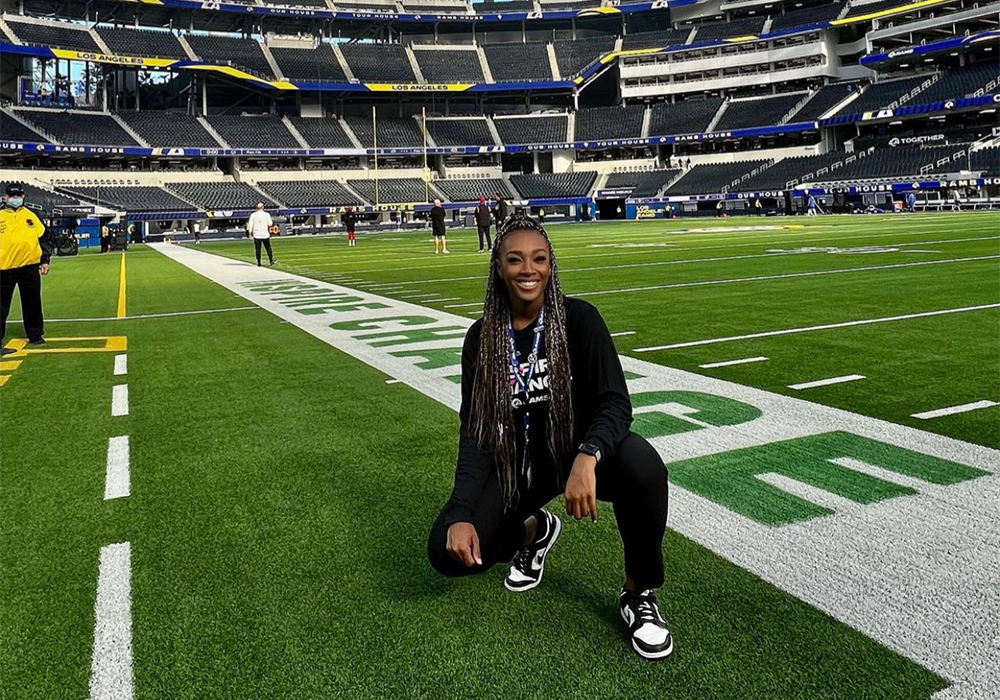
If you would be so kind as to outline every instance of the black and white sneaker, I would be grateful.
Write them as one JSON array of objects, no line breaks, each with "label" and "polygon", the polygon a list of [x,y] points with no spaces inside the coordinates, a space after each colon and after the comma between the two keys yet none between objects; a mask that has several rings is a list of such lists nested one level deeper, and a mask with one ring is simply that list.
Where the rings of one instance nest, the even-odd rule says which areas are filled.
[{"label": "black and white sneaker", "polygon": [[532,589],[540,583],[543,575],[545,558],[561,533],[561,522],[557,517],[545,510],[540,510],[537,516],[538,522],[535,538],[531,543],[518,551],[513,560],[504,584],[507,589],[518,592]]},{"label": "black and white sneaker", "polygon": [[655,593],[651,589],[638,593],[633,593],[623,588],[620,593],[619,602],[621,616],[629,627],[633,647],[638,654],[644,658],[653,660],[662,659],[670,655],[673,650],[673,638],[658,610]]}]

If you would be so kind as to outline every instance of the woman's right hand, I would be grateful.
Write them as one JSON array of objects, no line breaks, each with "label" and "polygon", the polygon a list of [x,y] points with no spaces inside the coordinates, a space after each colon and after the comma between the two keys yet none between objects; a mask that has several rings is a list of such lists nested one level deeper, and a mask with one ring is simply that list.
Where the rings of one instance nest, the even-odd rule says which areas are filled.
[{"label": "woman's right hand", "polygon": [[451,525],[448,530],[447,537],[447,550],[450,556],[457,561],[469,567],[476,565],[482,565],[479,540],[475,527],[469,522],[459,522]]}]

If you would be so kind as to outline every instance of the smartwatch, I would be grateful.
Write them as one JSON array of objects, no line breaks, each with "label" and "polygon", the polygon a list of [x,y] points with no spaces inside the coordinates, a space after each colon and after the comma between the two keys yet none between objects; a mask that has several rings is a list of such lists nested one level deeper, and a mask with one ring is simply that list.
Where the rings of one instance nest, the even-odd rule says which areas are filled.
[{"label": "smartwatch", "polygon": [[595,457],[598,463],[600,463],[602,456],[600,449],[596,444],[586,442],[579,445],[578,452]]}]

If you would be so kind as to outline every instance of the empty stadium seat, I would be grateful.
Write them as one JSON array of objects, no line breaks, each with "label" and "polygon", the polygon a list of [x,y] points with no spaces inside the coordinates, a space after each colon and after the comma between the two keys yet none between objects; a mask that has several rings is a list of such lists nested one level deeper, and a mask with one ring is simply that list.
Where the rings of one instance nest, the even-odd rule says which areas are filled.
[{"label": "empty stadium seat", "polygon": [[423,133],[418,122],[412,118],[378,118],[376,128],[378,132],[373,134],[373,128],[371,116],[346,116],[346,121],[364,148],[372,148],[377,135],[377,147],[382,148],[421,148],[424,143]]},{"label": "empty stadium seat", "polygon": [[[889,105],[894,103],[927,80],[929,76],[918,76],[873,84],[868,86],[857,100],[851,102],[847,111],[853,114],[885,108]],[[918,96],[916,103],[921,102]]]},{"label": "empty stadium seat", "polygon": [[760,17],[697,25],[697,32],[694,38],[694,43],[704,42],[730,38],[755,35],[760,34],[763,30],[765,18]]},{"label": "empty stadium seat", "polygon": [[40,23],[20,21],[7,15],[6,20],[7,24],[23,43],[44,46],[55,47],[88,52],[101,53],[101,49],[88,32],[86,27],[66,22],[50,22]]},{"label": "empty stadium seat", "polygon": [[358,148],[350,139],[339,120],[329,118],[288,117],[294,127],[312,148]]},{"label": "empty stadium seat", "polygon": [[667,169],[647,172],[641,174],[631,194],[632,197],[653,197],[657,196],[662,188],[680,173],[680,169]]},{"label": "empty stadium seat", "polygon": [[116,55],[163,58],[185,59],[189,58],[177,38],[171,32],[121,27],[98,27],[96,31],[111,51]]},{"label": "empty stadium seat", "polygon": [[779,30],[794,27],[798,27],[837,19],[847,6],[847,2],[823,2],[811,7],[789,11],[784,14],[772,12],[769,32],[775,32]]},{"label": "empty stadium seat", "polygon": [[494,123],[503,144],[559,143],[567,141],[568,117],[564,115],[551,115],[553,116],[529,117],[495,118]]},{"label": "empty stadium seat", "polygon": [[481,197],[488,199],[493,198],[511,198],[511,193],[505,181],[497,178],[437,180],[433,184],[450,202],[478,202]]},{"label": "empty stadium seat", "polygon": [[205,118],[231,147],[263,149],[272,148],[298,148],[302,147],[286,127],[281,118],[275,115],[254,115],[246,116],[224,115],[213,115]]},{"label": "empty stadium seat", "polygon": [[253,209],[258,202],[263,202],[269,208],[276,204],[246,183],[226,182],[191,182],[189,183],[168,183],[165,188],[186,200],[193,202],[207,210]]},{"label": "empty stadium seat", "polygon": [[298,80],[318,82],[348,82],[347,77],[334,52],[329,44],[323,43],[312,49],[284,48],[271,48],[270,51],[282,74],[287,80]]},{"label": "empty stadium seat", "polygon": [[17,142],[40,143],[46,143],[49,139],[34,131],[15,119],[5,112],[0,112],[0,139]]},{"label": "empty stadium seat", "polygon": [[487,122],[486,119],[428,119],[427,124],[427,131],[437,146],[491,146],[496,144]]},{"label": "empty stadium seat", "polygon": [[[377,204],[396,203],[425,203],[429,200],[433,200],[437,196],[434,190],[429,190],[429,194],[425,194],[425,184],[423,180],[418,178],[381,178],[378,182],[378,191]],[[376,187],[374,179],[356,179],[347,181],[349,186],[369,202],[376,203]]]},{"label": "empty stadium seat", "polygon": [[188,212],[197,208],[159,187],[151,186],[127,186],[117,183],[111,185],[96,187],[61,186],[59,189],[87,201],[116,210],[126,212]]},{"label": "empty stadium seat", "polygon": [[486,81],[480,62],[478,53],[473,50],[440,50],[423,48],[419,49],[415,48],[413,52],[425,81],[433,83],[482,83]]},{"label": "empty stadium seat", "polygon": [[644,105],[639,104],[623,107],[614,106],[581,109],[576,112],[574,141],[583,141],[603,139],[638,138],[642,136],[642,125],[646,109]]},{"label": "empty stadium seat", "polygon": [[552,42],[555,52],[560,73],[563,79],[574,77],[603,56],[613,51],[615,46],[615,39],[611,37],[590,37],[585,39]]},{"label": "empty stadium seat", "polygon": [[769,162],[761,160],[732,163],[704,164],[694,166],[664,192],[668,195],[715,194],[723,192],[733,187],[733,183],[760,167],[765,165]]},{"label": "empty stadium seat", "polygon": [[966,97],[982,90],[991,82],[995,86],[1000,73],[1000,65],[995,61],[987,60],[945,71],[937,82],[919,93],[912,102],[916,104],[927,104]]},{"label": "empty stadium seat", "polygon": [[723,101],[720,97],[708,99],[690,99],[671,104],[663,102],[654,104],[651,111],[649,136],[657,136],[705,132],[722,105]]},{"label": "empty stadium seat", "polygon": [[715,128],[716,131],[723,131],[779,124],[784,116],[807,96],[802,93],[794,93],[762,98],[730,101]]},{"label": "empty stadium seat", "polygon": [[549,173],[514,175],[510,176],[510,182],[521,195],[528,199],[536,199],[570,197],[583,197],[588,195],[596,177],[596,172],[587,172],[561,173]]},{"label": "empty stadium seat", "polygon": [[341,182],[321,180],[289,181],[282,180],[258,183],[258,187],[268,194],[272,198],[288,207],[326,207],[356,205],[360,205],[364,203],[360,197],[352,193]]},{"label": "empty stadium seat", "polygon": [[416,79],[403,46],[396,44],[375,44],[349,43],[338,46],[356,79],[362,82],[387,83],[414,83]]},{"label": "empty stadium seat", "polygon": [[[815,121],[821,118],[838,104],[845,100],[851,95],[859,91],[860,87],[858,83],[839,83],[824,86],[818,90],[800,110],[794,114],[791,121],[796,122],[802,122]],[[846,109],[851,110],[850,105]]]},{"label": "empty stadium seat", "polygon": [[824,154],[792,157],[783,159],[756,175],[740,183],[736,189],[744,191],[782,190],[786,188],[789,182],[802,182],[804,178],[845,158],[845,153],[837,151]]},{"label": "empty stadium seat", "polygon": [[654,48],[662,48],[681,45],[685,44],[691,32],[691,27],[687,26],[683,28],[647,31],[643,32],[630,32],[622,38],[622,51]]},{"label": "empty stadium seat", "polygon": [[546,44],[537,42],[526,43],[489,44],[482,47],[488,63],[494,82],[517,81],[548,81],[553,79]]},{"label": "empty stadium seat", "polygon": [[191,115],[173,112],[157,111],[126,111],[117,113],[119,117],[135,132],[153,146],[200,148],[217,148],[221,145],[206,131],[197,118]]},{"label": "empty stadium seat", "polygon": [[50,134],[63,144],[74,145],[140,146],[140,144],[109,115],[83,112],[18,110],[19,116],[29,122],[36,125],[45,132]]},{"label": "empty stadium seat", "polygon": [[247,38],[237,38],[215,35],[205,35],[187,34],[186,40],[196,54],[204,61],[222,64],[227,64],[266,79],[276,78],[263,52],[260,43],[255,40]]}]

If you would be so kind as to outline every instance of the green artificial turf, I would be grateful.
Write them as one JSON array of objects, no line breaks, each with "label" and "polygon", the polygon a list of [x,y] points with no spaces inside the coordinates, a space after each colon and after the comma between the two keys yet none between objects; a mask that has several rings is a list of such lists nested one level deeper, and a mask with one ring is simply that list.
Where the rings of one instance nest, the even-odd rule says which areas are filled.
[{"label": "green artificial turf", "polygon": [[[128,338],[128,376],[112,377],[113,353],[29,355],[0,391],[0,696],[6,699],[86,697],[89,678],[98,554],[106,543],[131,541],[136,698],[761,698],[927,698],[946,681],[670,530],[666,538],[667,581],[660,606],[678,642],[667,663],[643,663],[629,649],[614,597],[621,582],[621,544],[607,505],[597,525],[569,523],[538,589],[520,596],[502,589],[502,570],[459,581],[442,580],[426,563],[426,533],[452,487],[457,429],[455,413],[260,309],[171,317],[49,324],[48,337],[124,335]],[[634,355],[998,447],[996,408],[927,422],[908,418],[914,412],[1000,395],[998,310]],[[1000,301],[994,261],[593,297],[612,329],[637,331],[617,340],[623,352],[650,345]],[[706,226],[701,222],[552,227],[567,292],[999,253],[998,239],[939,245],[940,253],[841,255],[831,253],[570,273],[572,267],[678,260],[815,245],[850,245],[999,235],[995,216],[912,218],[822,220],[817,230],[667,235],[668,230]],[[274,250],[283,269],[327,279],[336,271],[356,286],[482,274],[487,260],[473,252],[474,232],[451,235],[452,256],[434,258],[426,233],[362,237],[350,252],[340,238],[278,240]],[[128,253],[128,316],[239,307],[248,302],[149,250],[137,247]],[[56,262],[45,287],[46,313],[52,319],[115,316],[119,256],[85,255]],[[103,501],[106,439],[121,433],[131,436],[132,495],[119,501]],[[411,284],[386,296],[423,293],[476,302],[482,281]],[[789,383],[855,372],[869,379],[803,393],[786,389]],[[131,415],[110,417],[111,387],[128,380]],[[703,370],[698,363],[761,354],[772,357],[767,363]],[[239,241],[200,247],[246,259],[253,249]],[[668,242],[677,248],[589,248],[592,243]]]}]

